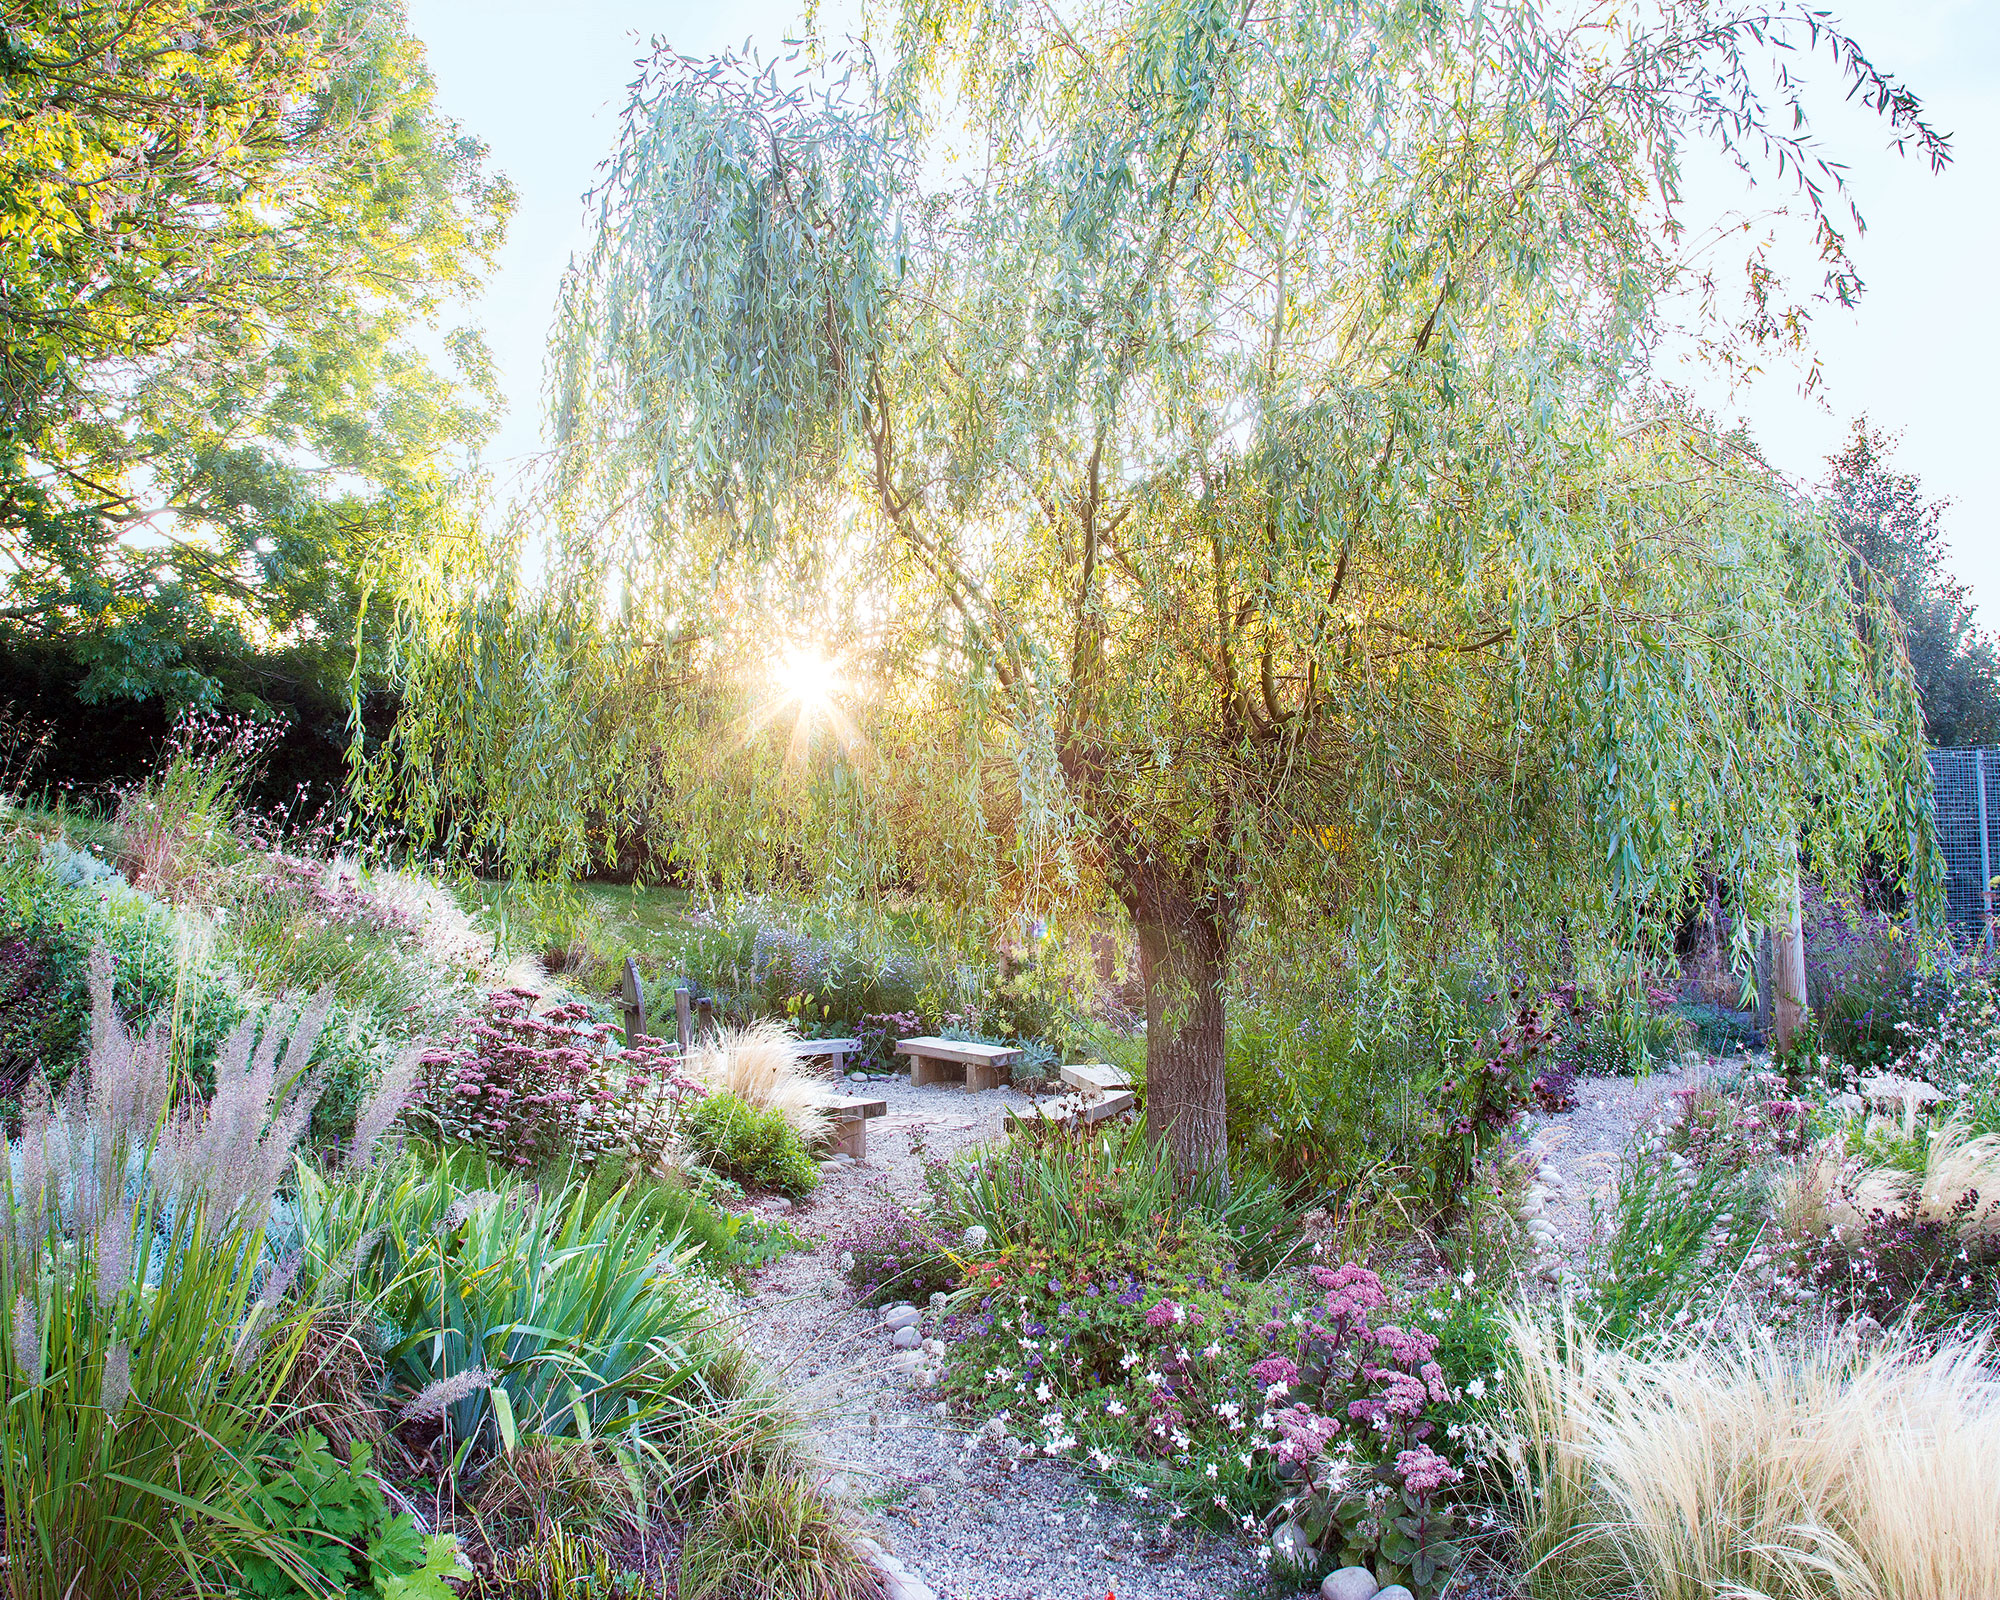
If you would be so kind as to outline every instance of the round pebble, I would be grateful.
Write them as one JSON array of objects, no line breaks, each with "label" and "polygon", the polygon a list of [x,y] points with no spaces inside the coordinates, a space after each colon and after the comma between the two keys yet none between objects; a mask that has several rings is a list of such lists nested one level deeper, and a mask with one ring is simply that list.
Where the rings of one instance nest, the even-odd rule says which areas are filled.
[{"label": "round pebble", "polygon": [[1371,1570],[1363,1566],[1348,1566],[1329,1574],[1322,1582],[1320,1589],[1322,1600],[1372,1600],[1378,1593],[1378,1587]]},{"label": "round pebble", "polygon": [[1416,1600],[1409,1588],[1399,1584],[1395,1584],[1377,1591],[1372,1600]]},{"label": "round pebble", "polygon": [[921,1313],[913,1306],[906,1304],[889,1307],[884,1313],[882,1318],[884,1325],[893,1331],[914,1327],[921,1322]]},{"label": "round pebble", "polygon": [[921,1344],[921,1336],[915,1327],[906,1325],[895,1329],[891,1341],[894,1348],[914,1350]]}]

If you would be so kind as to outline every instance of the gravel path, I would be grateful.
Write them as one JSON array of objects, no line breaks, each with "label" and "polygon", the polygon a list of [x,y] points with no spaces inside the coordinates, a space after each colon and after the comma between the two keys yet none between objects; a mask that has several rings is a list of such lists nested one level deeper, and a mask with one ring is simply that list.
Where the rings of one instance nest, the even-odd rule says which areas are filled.
[{"label": "gravel path", "polygon": [[[820,1247],[788,1257],[757,1274],[743,1305],[745,1339],[805,1411],[834,1493],[847,1501],[863,1530],[946,1600],[1218,1600],[1260,1575],[1253,1552],[1241,1542],[1163,1529],[1160,1519],[1069,1465],[1045,1460],[1016,1465],[974,1442],[926,1386],[920,1357],[893,1350],[879,1312],[857,1308],[837,1273],[830,1241],[892,1197],[920,1212],[924,1200],[913,1134],[938,1157],[1002,1135],[1006,1111],[1027,1109],[1034,1097],[1008,1088],[974,1094],[953,1086],[914,1087],[897,1077],[842,1086],[843,1092],[885,1099],[889,1113],[869,1123],[867,1162],[826,1167],[819,1191],[790,1220]],[[1574,1112],[1534,1116],[1530,1145],[1554,1176],[1546,1208],[1565,1262],[1580,1267],[1591,1245],[1592,1201],[1604,1212],[1614,1193],[1620,1160],[1639,1126],[1666,1108],[1669,1095],[1719,1070],[1708,1058],[1692,1057],[1643,1079],[1600,1077],[1578,1079]]]},{"label": "gravel path", "polygon": [[1592,1242],[1592,1201],[1601,1215],[1608,1215],[1621,1161],[1637,1130],[1649,1120],[1670,1110],[1669,1098],[1675,1090],[1692,1087],[1727,1069],[1712,1057],[1689,1055],[1670,1067],[1641,1078],[1590,1076],[1575,1080],[1576,1109],[1566,1113],[1533,1115],[1530,1145],[1546,1169],[1553,1169],[1559,1181],[1549,1186],[1545,1214],[1555,1228],[1562,1256],[1573,1269],[1581,1267]]},{"label": "gravel path", "polygon": [[[1222,1600],[1260,1571],[1251,1551],[1200,1533],[1162,1534],[1161,1520],[1067,1464],[1037,1460],[1012,1469],[992,1447],[968,1446],[968,1435],[911,1368],[916,1360],[892,1349],[879,1312],[857,1308],[837,1274],[831,1249],[794,1254],[758,1273],[744,1306],[746,1340],[811,1417],[811,1434],[832,1475],[830,1488],[849,1502],[867,1533],[947,1600]],[[819,1191],[791,1220],[816,1242],[834,1238],[889,1197],[921,1207],[921,1166],[911,1149],[913,1132],[937,1156],[1001,1135],[1006,1108],[1025,1109],[1032,1097],[1009,1089],[970,1092],[951,1086],[912,1087],[900,1078],[844,1086],[852,1092],[889,1101],[888,1115],[869,1122],[867,1162],[827,1168]]]}]

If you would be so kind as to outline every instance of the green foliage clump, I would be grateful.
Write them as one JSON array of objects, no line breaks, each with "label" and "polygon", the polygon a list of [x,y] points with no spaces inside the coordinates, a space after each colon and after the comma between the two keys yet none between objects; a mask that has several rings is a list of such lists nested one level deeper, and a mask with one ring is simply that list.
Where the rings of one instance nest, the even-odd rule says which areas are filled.
[{"label": "green foliage clump", "polygon": [[710,1093],[686,1108],[681,1121],[681,1135],[697,1159],[721,1175],[797,1199],[813,1192],[819,1181],[818,1163],[779,1109],[759,1109],[727,1091]]},{"label": "green foliage clump", "polygon": [[575,1187],[544,1193],[517,1183],[464,1191],[448,1165],[389,1164],[356,1186],[329,1179],[302,1163],[296,1176],[301,1281],[319,1295],[371,1305],[393,1336],[385,1353],[391,1374],[416,1398],[414,1415],[439,1425],[456,1447],[484,1456],[512,1447],[522,1435],[589,1436],[642,1448],[645,1434],[699,1386],[702,1307],[698,1284],[677,1270],[691,1253],[664,1220],[614,1198],[591,1208]]},{"label": "green foliage clump", "polygon": [[263,1600],[456,1600],[444,1577],[467,1578],[472,1572],[458,1558],[455,1540],[445,1535],[420,1535],[409,1513],[391,1513],[382,1488],[369,1470],[372,1450],[359,1440],[351,1443],[347,1462],[336,1460],[317,1431],[282,1442],[268,1458],[262,1483],[250,1501],[251,1520],[280,1539],[311,1576],[306,1583],[292,1567],[258,1554],[245,1559],[239,1593]]}]

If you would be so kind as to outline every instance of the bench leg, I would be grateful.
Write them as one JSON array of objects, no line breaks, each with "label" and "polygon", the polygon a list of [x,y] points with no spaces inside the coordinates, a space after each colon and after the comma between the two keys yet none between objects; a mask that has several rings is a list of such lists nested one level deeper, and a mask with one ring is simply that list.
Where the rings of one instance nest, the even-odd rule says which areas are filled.
[{"label": "bench leg", "polygon": [[966,1066],[966,1085],[969,1091],[979,1091],[999,1087],[1009,1079],[1009,1068],[988,1063],[971,1063]]},{"label": "bench leg", "polygon": [[852,1118],[836,1125],[836,1135],[833,1146],[835,1153],[847,1155],[857,1162],[866,1161],[866,1118]]},{"label": "bench leg", "polygon": [[913,1086],[923,1086],[937,1082],[941,1074],[940,1065],[935,1059],[921,1056],[912,1056],[911,1061],[911,1082]]}]

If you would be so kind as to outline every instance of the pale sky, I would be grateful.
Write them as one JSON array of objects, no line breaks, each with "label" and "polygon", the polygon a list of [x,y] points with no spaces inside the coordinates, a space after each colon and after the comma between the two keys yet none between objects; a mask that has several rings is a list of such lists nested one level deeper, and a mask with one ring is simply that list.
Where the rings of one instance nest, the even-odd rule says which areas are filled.
[{"label": "pale sky", "polygon": [[[1813,104],[1828,153],[1847,161],[1869,231],[1855,251],[1868,290],[1856,311],[1821,310],[1814,335],[1824,375],[1817,397],[1801,396],[1797,373],[1776,367],[1733,396],[1695,373],[1671,373],[1727,418],[1743,417],[1781,471],[1811,483],[1858,413],[1903,436],[1897,466],[1920,476],[1928,495],[1952,500],[1945,517],[1958,574],[1972,586],[1985,628],[2000,631],[2000,409],[1992,383],[2000,361],[2000,2],[1987,0],[1823,0],[1878,65],[1903,77],[1923,100],[1931,122],[1953,136],[1954,164],[1942,175],[1888,151],[1882,122],[1840,104],[1826,57],[1801,64],[1829,88]],[[495,278],[474,314],[486,330],[511,408],[488,455],[497,468],[540,446],[542,360],[560,274],[585,237],[581,199],[613,143],[633,64],[656,34],[686,54],[703,55],[751,42],[764,54],[778,54],[802,12],[793,1],[573,0],[561,5],[512,0],[408,0],[412,25],[428,46],[443,109],[491,146],[493,163],[513,180],[521,199]],[[1693,175],[1688,220],[1698,229],[1732,208],[1755,204],[1721,167]],[[818,21],[831,34],[847,5],[821,3]]]}]

